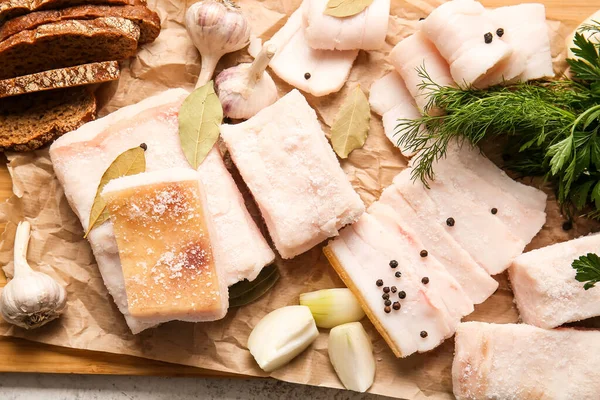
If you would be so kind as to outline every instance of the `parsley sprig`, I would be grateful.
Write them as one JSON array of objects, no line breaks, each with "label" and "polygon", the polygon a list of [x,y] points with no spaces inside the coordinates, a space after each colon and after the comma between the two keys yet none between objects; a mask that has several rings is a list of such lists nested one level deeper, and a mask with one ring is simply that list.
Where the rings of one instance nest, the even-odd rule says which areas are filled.
[{"label": "parsley sprig", "polygon": [[[422,79],[421,88],[431,92],[426,110],[440,108],[446,111],[445,115],[425,115],[415,120],[400,120],[396,130],[399,145],[417,153],[414,163],[413,178],[421,180],[425,183],[434,178],[433,164],[445,155],[449,144],[455,140],[477,144],[483,140],[501,136],[507,138],[507,153],[511,154],[510,168],[525,175],[541,175],[555,184],[558,199],[567,214],[587,209],[587,217],[600,219],[600,47],[579,32],[575,35],[573,52],[577,58],[568,60],[574,78],[557,81],[538,81],[505,86],[498,86],[483,90],[473,89],[463,90],[452,87],[441,86],[434,82],[423,67],[418,71]],[[593,35],[600,34],[600,23],[595,22],[582,28]]]},{"label": "parsley sprig", "polygon": [[572,262],[572,267],[577,271],[575,279],[580,282],[584,283],[584,289],[587,290],[594,287],[596,283],[600,283],[600,257],[593,253],[589,253],[586,255],[580,257]]}]

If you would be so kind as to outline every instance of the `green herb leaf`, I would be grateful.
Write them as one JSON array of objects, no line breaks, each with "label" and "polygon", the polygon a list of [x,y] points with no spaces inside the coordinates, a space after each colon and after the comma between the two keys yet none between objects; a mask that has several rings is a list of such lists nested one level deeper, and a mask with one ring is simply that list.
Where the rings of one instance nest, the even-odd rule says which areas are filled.
[{"label": "green herb leaf", "polygon": [[146,144],[141,144],[140,146],[127,150],[118,156],[111,164],[104,173],[100,181],[92,206],[88,225],[88,229],[84,237],[88,236],[92,229],[109,219],[109,215],[106,209],[106,204],[101,194],[107,183],[114,179],[126,176],[138,174],[144,172],[146,168],[145,156]]},{"label": "green herb leaf", "polygon": [[368,135],[370,118],[370,108],[368,100],[364,93],[357,85],[345,101],[339,111],[332,125],[331,132],[331,140],[334,151],[343,159],[347,158],[352,151],[363,146]]},{"label": "green herb leaf", "polygon": [[577,272],[575,278],[578,282],[585,283],[584,288],[586,290],[593,288],[595,284],[600,282],[600,257],[593,253],[589,253],[585,256],[582,256],[572,262],[572,266]]},{"label": "green herb leaf", "polygon": [[340,18],[352,16],[357,14],[363,11],[373,3],[373,0],[329,0],[325,9],[324,14]]},{"label": "green herb leaf", "polygon": [[255,280],[251,281],[245,280],[232,285],[229,289],[229,307],[239,307],[250,303],[258,299],[264,295],[273,287],[280,277],[279,270],[275,264],[264,267]]},{"label": "green herb leaf", "polygon": [[179,130],[181,145],[184,153],[188,161],[194,169],[197,169],[217,141],[220,133],[219,129],[223,119],[223,111],[219,99],[214,90],[212,81],[195,90],[186,98],[181,107],[179,113]]}]

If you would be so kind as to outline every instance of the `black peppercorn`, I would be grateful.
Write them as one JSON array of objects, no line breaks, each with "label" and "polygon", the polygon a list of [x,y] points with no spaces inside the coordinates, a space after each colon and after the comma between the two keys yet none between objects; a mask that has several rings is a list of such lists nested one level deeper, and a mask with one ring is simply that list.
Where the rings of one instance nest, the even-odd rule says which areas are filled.
[{"label": "black peppercorn", "polygon": [[383,281],[382,279],[378,279],[376,282],[376,285],[379,287],[383,286]]},{"label": "black peppercorn", "polygon": [[383,288],[384,293],[388,293],[390,292],[390,288],[386,286],[386,287]]},{"label": "black peppercorn", "polygon": [[455,221],[454,218],[450,217],[448,219],[447,217],[446,224],[451,227],[455,225]]},{"label": "black peppercorn", "polygon": [[385,313],[389,313],[391,312],[391,308],[389,306],[385,306],[384,309]]},{"label": "black peppercorn", "polygon": [[490,32],[484,34],[484,40],[486,44],[488,44],[492,43],[493,37],[492,33]]},{"label": "black peppercorn", "polygon": [[423,258],[428,256],[428,254],[427,250],[421,250],[420,254],[421,258],[422,256]]},{"label": "black peppercorn", "polygon": [[563,223],[562,228],[564,231],[568,231],[572,229],[573,228],[573,224],[571,220],[568,220]]},{"label": "black peppercorn", "polygon": [[307,80],[309,80],[311,78],[311,74],[307,72],[307,73],[304,74],[304,78]]},{"label": "black peppercorn", "polygon": [[389,266],[392,268],[397,268],[398,266],[398,262],[396,260],[392,260],[389,262]]},{"label": "black peppercorn", "polygon": [[147,149],[147,145],[145,143],[141,143],[139,147],[143,149],[145,152]]},{"label": "black peppercorn", "polygon": [[394,293],[396,293],[397,289],[396,286],[392,286],[391,288],[391,292]]},{"label": "black peppercorn", "polygon": [[496,33],[498,37],[502,37],[504,34],[504,29],[502,28],[498,28],[496,31]]},{"label": "black peppercorn", "polygon": [[395,274],[396,277],[399,278],[401,277],[401,272],[399,271],[398,270]]},{"label": "black peppercorn", "polygon": [[384,293],[382,296],[382,297],[384,300],[388,300],[389,299],[389,295],[388,293]]},{"label": "black peppercorn", "polygon": [[406,298],[406,294],[405,291],[400,291],[398,295],[398,296],[400,299],[404,299]]},{"label": "black peppercorn", "polygon": [[392,302],[389,300],[385,300],[384,304],[386,305],[384,306],[388,306],[392,305]]},{"label": "black peppercorn", "polygon": [[429,334],[425,331],[421,331],[420,334],[420,335],[422,338],[426,338],[428,335]]},{"label": "black peppercorn", "polygon": [[395,310],[399,310],[401,308],[401,304],[398,302],[394,302],[393,305],[393,309]]},{"label": "black peppercorn", "polygon": [[491,211],[492,214],[495,215],[496,215],[498,211],[497,208],[492,208]]},{"label": "black peppercorn", "polygon": [[427,277],[423,277],[421,281],[422,281],[423,284],[428,284],[429,282],[429,278]]}]

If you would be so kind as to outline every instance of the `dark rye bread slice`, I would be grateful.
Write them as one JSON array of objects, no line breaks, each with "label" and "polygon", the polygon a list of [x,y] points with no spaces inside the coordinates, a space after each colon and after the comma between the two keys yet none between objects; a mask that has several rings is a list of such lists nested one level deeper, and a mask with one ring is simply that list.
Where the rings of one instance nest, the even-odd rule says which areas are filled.
[{"label": "dark rye bread slice", "polygon": [[84,21],[71,20],[42,25],[35,29],[21,32],[0,43],[0,79],[7,79],[48,70],[96,62],[126,59],[135,55],[138,44],[140,29],[136,24],[126,19],[110,17]]},{"label": "dark rye bread slice", "polygon": [[82,20],[93,19],[103,17],[121,17],[135,22],[140,28],[140,35],[139,42],[142,44],[154,41],[158,36],[161,29],[161,25],[159,16],[144,5],[130,6],[85,5],[57,10],[40,11],[21,16],[6,22],[0,29],[0,42],[22,31],[34,29],[45,24],[66,20]]},{"label": "dark rye bread slice", "polygon": [[32,93],[12,98],[0,99],[0,151],[26,151],[38,149],[66,133],[76,129],[85,123],[95,119],[96,113],[96,101],[92,92],[87,87],[76,87],[72,88]]},{"label": "dark rye bread slice", "polygon": [[12,18],[32,12],[37,11],[63,8],[86,4],[95,5],[99,4],[112,5],[145,5],[147,0],[0,0],[0,25]]},{"label": "dark rye bread slice", "polygon": [[102,83],[117,80],[120,75],[120,70],[118,62],[114,61],[106,61],[108,62],[93,63],[41,72],[10,79],[0,80],[0,98],[13,96],[42,91]]}]

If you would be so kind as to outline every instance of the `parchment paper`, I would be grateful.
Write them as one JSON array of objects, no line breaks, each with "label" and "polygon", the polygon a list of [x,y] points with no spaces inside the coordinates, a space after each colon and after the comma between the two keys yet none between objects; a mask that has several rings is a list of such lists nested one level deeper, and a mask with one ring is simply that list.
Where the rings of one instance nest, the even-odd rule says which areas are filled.
[{"label": "parchment paper", "polygon": [[[11,277],[13,236],[18,222],[26,218],[33,226],[28,259],[32,266],[54,277],[68,289],[68,310],[61,318],[38,330],[28,332],[1,322],[0,335],[17,337],[60,346],[126,354],[228,372],[257,376],[267,376],[257,366],[246,348],[248,334],[262,316],[276,308],[297,303],[299,293],[318,289],[343,286],[318,247],[291,261],[278,261],[282,277],[274,289],[256,303],[230,311],[225,319],[217,322],[196,324],[171,322],[133,337],[106,290],[78,220],[69,207],[52,169],[46,149],[32,153],[9,155],[9,169],[13,179],[14,196],[0,207],[0,220],[8,223],[0,244],[0,263]],[[177,0],[149,0],[149,5],[160,13],[164,29],[157,41],[141,50],[136,58],[125,64],[120,82],[102,89],[101,97],[109,100],[101,113],[107,113],[170,87],[192,88],[199,70],[199,58],[181,23],[188,4]],[[364,318],[363,322],[372,339],[377,363],[376,381],[369,392],[407,399],[433,398],[438,399],[452,398],[451,371],[453,340],[448,340],[434,351],[397,360],[369,321]],[[418,19],[426,15],[442,1],[393,0],[390,29],[386,46],[381,52],[360,52],[346,87],[339,93],[322,98],[307,97],[317,111],[326,131],[348,89],[359,83],[364,90],[391,68],[385,61],[385,56],[394,44],[412,32]],[[353,152],[342,167],[367,205],[374,201],[397,173],[406,166],[406,161],[384,136],[380,118],[373,115],[369,137],[364,148]],[[323,330],[316,342],[289,365],[271,374],[274,378],[297,383],[335,387],[341,387],[327,357],[327,331]],[[254,35],[269,38],[298,6],[300,0],[241,0],[241,6],[251,21]],[[500,275],[501,289],[465,319],[507,323],[517,321],[518,317],[505,277]],[[561,229],[563,219],[549,190],[548,223],[528,248],[532,249],[585,234],[597,227],[581,219],[568,233]],[[562,36],[570,30],[556,22],[550,23],[557,62],[561,59]],[[237,61],[251,59],[243,50],[223,58],[219,68],[232,65]],[[292,88],[273,76],[282,95]],[[248,199],[248,206],[259,220],[255,205]],[[492,148],[487,154],[499,154]]]}]

